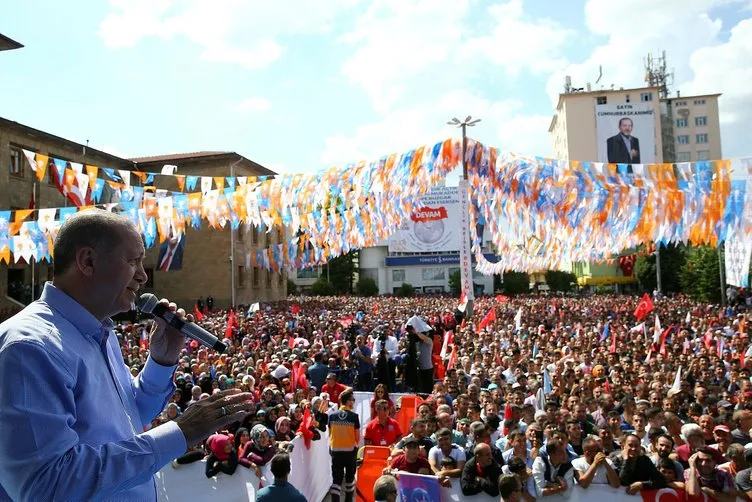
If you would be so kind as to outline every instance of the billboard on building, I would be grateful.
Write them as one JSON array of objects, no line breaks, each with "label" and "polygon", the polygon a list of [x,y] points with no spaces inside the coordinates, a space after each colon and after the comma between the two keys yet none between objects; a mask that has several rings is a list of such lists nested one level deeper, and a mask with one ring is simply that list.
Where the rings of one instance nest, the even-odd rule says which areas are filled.
[{"label": "billboard on building", "polygon": [[420,206],[413,213],[389,239],[388,246],[390,252],[414,253],[425,252],[457,252],[460,248],[460,207],[457,187],[437,187],[420,198]]},{"label": "billboard on building", "polygon": [[647,164],[656,162],[655,127],[655,118],[656,111],[652,102],[641,102],[639,103],[607,104],[596,104],[596,128],[598,151],[598,162],[622,164]]}]

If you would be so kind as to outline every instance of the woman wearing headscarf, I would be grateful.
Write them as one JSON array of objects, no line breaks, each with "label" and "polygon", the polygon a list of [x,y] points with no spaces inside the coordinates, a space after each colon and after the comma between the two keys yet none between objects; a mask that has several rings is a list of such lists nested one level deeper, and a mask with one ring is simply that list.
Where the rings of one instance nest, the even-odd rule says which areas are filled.
[{"label": "woman wearing headscarf", "polygon": [[278,418],[275,424],[275,439],[278,444],[284,442],[292,441],[295,436],[291,429],[291,421],[289,417],[284,416]]},{"label": "woman wearing headscarf", "polygon": [[269,431],[265,425],[261,424],[257,424],[252,428],[250,433],[251,439],[248,441],[243,449],[239,459],[239,463],[244,466],[255,470],[257,476],[261,477],[260,467],[269,462],[276,452],[276,447],[270,437]]},{"label": "woman wearing headscarf", "polygon": [[208,438],[206,442],[209,453],[206,462],[206,474],[207,478],[211,478],[221,472],[230,475],[234,474],[238,464],[238,459],[237,452],[234,448],[232,439],[228,436],[224,434],[214,434]]}]

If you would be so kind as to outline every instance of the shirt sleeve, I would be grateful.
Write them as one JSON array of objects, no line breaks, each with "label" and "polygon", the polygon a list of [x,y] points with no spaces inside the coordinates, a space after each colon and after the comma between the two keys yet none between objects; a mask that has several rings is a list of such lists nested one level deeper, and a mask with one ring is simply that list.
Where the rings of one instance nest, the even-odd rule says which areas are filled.
[{"label": "shirt sleeve", "polygon": [[[187,447],[184,436],[178,425],[172,421],[131,438],[97,445],[82,444],[77,433],[71,426],[77,421],[74,391],[74,379],[66,369],[65,365],[40,344],[29,342],[16,342],[4,347],[0,355],[0,380],[3,384],[3,390],[0,394],[0,421],[4,430],[0,437],[0,477],[3,481],[3,487],[13,500],[89,500],[95,498],[107,498],[119,492],[148,482],[158,470],[170,461],[184,453]],[[102,416],[94,419],[106,420],[107,410],[102,410]]]},{"label": "shirt sleeve", "polygon": [[177,366],[162,366],[149,357],[144,367],[137,377],[132,379],[132,383],[135,399],[141,420],[144,425],[149,424],[165,407],[169,398],[175,391],[176,387],[172,378],[175,370]]},{"label": "shirt sleeve", "polygon": [[541,497],[546,486],[545,473],[545,467],[544,460],[539,457],[534,461],[532,471],[533,471],[532,476],[534,480],[534,485],[536,493],[535,496],[537,497]]}]

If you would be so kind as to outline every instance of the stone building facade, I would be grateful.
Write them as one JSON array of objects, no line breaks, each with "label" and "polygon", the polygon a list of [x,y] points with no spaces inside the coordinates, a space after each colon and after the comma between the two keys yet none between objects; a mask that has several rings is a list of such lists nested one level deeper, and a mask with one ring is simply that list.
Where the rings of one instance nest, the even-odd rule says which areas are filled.
[{"label": "stone building facade", "polygon": [[[215,307],[225,308],[231,304],[234,292],[235,305],[275,301],[286,298],[287,274],[267,271],[251,267],[250,258],[257,250],[282,242],[283,235],[275,229],[269,233],[259,233],[257,228],[242,225],[233,233],[228,222],[224,229],[209,228],[205,221],[201,229],[187,229],[181,270],[160,271],[158,265],[159,246],[155,246],[147,252],[145,266],[150,277],[150,289],[158,296],[167,297],[183,305],[193,305],[199,297],[213,296]],[[216,177],[221,176],[271,176],[275,173],[234,152],[197,152],[193,153],[134,158],[136,169],[146,172],[160,172],[164,164],[178,166],[178,174]],[[176,180],[157,176],[155,187],[178,192]]]},{"label": "stone building facade", "polygon": [[[179,165],[179,174],[206,176],[244,176],[274,175],[274,173],[250,160],[233,152],[201,152],[194,154],[161,156],[137,159],[124,159],[0,117],[0,210],[28,209],[34,192],[34,208],[66,207],[72,205],[60,192],[53,182],[52,169],[48,168],[43,180],[38,181],[23,153],[23,149],[68,161],[108,168],[160,172],[163,164]],[[231,240],[229,225],[223,231],[205,227],[199,230],[188,229],[182,270],[165,272],[156,270],[158,246],[148,250],[145,264],[149,278],[147,290],[191,308],[199,296],[213,295],[217,307],[226,307],[232,300],[234,274],[235,304],[243,304],[279,300],[286,296],[286,274],[272,273],[250,267],[247,257],[261,247],[279,242],[282,237],[277,231],[259,236],[256,229],[241,227],[233,235],[234,255],[231,268],[230,254]],[[32,264],[0,263],[0,309],[20,307],[19,297],[11,298],[8,291],[21,284],[30,295],[32,282],[38,295],[45,281],[52,279],[52,266],[47,262]],[[102,202],[114,201],[112,192],[107,186],[102,197]],[[157,186],[177,191],[177,186]],[[132,183],[138,183],[138,177],[132,176]]]}]

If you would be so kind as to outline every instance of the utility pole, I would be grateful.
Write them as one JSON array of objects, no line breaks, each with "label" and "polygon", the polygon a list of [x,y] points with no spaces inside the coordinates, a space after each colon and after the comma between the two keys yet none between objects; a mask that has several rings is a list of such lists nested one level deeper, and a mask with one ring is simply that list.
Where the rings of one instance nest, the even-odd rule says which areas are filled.
[{"label": "utility pole", "polygon": [[719,265],[720,284],[721,296],[721,302],[723,307],[725,307],[727,303],[726,293],[725,288],[725,265],[722,248],[722,243],[719,242],[717,249]]},{"label": "utility pole", "polygon": [[657,286],[656,288],[659,294],[663,294],[662,283],[661,267],[660,254],[660,243],[656,243],[656,249],[655,253],[656,261],[656,274]]},{"label": "utility pole", "polygon": [[463,173],[462,178],[458,185],[458,189],[460,200],[461,216],[460,267],[462,292],[467,296],[467,306],[465,311],[466,319],[472,317],[474,301],[474,287],[472,273],[472,264],[469,222],[470,218],[468,175],[467,162],[467,127],[473,127],[482,120],[480,119],[473,119],[468,115],[464,121],[454,118],[447,122],[447,125],[460,127],[462,135],[462,149],[461,147]]}]

